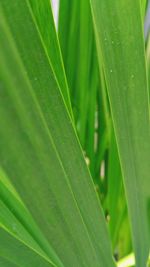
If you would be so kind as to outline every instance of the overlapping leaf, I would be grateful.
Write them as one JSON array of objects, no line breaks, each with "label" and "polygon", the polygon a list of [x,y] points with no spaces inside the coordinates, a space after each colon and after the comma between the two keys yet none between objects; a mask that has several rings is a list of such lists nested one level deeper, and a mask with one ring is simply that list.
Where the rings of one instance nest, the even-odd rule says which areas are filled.
[{"label": "overlapping leaf", "polygon": [[54,76],[37,30],[34,23],[28,1],[18,1],[15,2],[1,1],[0,44],[0,59],[2,67],[0,72],[1,86],[0,120],[1,120],[0,139],[0,153],[1,163],[32,215],[43,234],[57,255],[51,255],[51,259],[57,266],[61,266],[58,257],[65,267],[70,266],[114,266],[104,217],[101,209],[76,136],[71,119],[67,111],[56,81]]},{"label": "overlapping leaf", "polygon": [[105,1],[91,0],[91,4],[93,12],[93,17],[98,50],[100,57],[102,54],[104,68],[108,90],[114,125],[121,163],[125,186],[128,205],[132,229],[133,240],[137,263],[137,266],[144,267],[148,256],[149,248],[149,234],[147,220],[147,211],[146,198],[148,194],[150,167],[149,163],[150,155],[150,130],[149,107],[147,87],[146,73],[144,53],[144,47],[140,4],[138,0],[133,2],[129,1]]}]

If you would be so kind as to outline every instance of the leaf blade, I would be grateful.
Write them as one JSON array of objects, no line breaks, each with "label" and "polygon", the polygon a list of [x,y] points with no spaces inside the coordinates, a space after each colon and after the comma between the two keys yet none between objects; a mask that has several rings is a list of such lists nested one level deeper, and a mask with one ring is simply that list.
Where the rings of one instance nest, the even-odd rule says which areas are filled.
[{"label": "leaf blade", "polygon": [[[20,18],[20,9],[16,9],[17,5],[11,4],[11,14],[16,14],[19,10],[19,17],[23,22],[18,24],[17,28],[11,26],[11,20],[13,16],[8,15],[10,10],[4,0],[3,10],[6,17],[9,18],[8,23],[9,27],[7,28],[7,23],[3,21],[5,26],[1,26],[3,34],[1,45],[6,53],[0,55],[3,63],[3,68],[0,73],[5,90],[2,91],[5,97],[0,109],[1,116],[7,119],[2,121],[3,125],[1,132],[3,142],[1,142],[1,158],[3,158],[2,164],[7,171],[20,194],[45,235],[64,264],[69,267],[74,260],[75,266],[84,266],[94,264],[99,267],[101,261],[107,266],[114,266],[110,249],[107,230],[103,214],[101,210],[88,172],[81,151],[72,123],[71,119],[66,111],[64,103],[44,53],[39,38],[35,29],[25,2],[19,2],[19,7],[22,8],[26,18],[22,20],[22,14]],[[24,20],[29,25],[28,34],[20,39],[20,34],[24,28]],[[40,55],[40,59],[44,60],[42,72],[38,65],[37,55]],[[8,124],[11,127],[6,135],[3,131]],[[33,40],[32,45],[27,41],[31,33]],[[11,29],[15,38],[12,39],[8,29]],[[106,257],[105,251],[99,241],[100,239],[108,254]],[[13,161],[19,159],[18,164],[14,166]],[[30,66],[31,62],[36,67],[32,70]],[[95,217],[95,228],[93,231],[93,219]],[[5,107],[8,100],[9,106],[7,111]],[[99,229],[99,219],[103,228]],[[49,84],[51,91],[50,92],[46,89]],[[6,147],[12,153],[6,153]],[[36,197],[32,191],[36,189]],[[36,44],[36,54],[33,53]],[[38,82],[33,78],[38,76]],[[28,54],[24,52],[27,48]],[[13,135],[13,140],[9,137]],[[69,214],[73,214],[73,219]],[[7,158],[7,162],[3,159]]]},{"label": "leaf blade", "polygon": [[[149,138],[150,134],[149,123],[149,108],[147,87],[145,61],[144,54],[144,44],[143,39],[140,6],[139,0],[132,3],[128,1],[122,1],[118,2],[107,1],[107,6],[105,1],[98,2],[97,0],[91,0],[97,45],[100,54],[102,51],[104,67],[113,119],[119,152],[126,191],[129,211],[132,227],[132,234],[137,262],[137,266],[145,266],[149,249],[148,227],[147,222],[146,205],[148,178],[150,170],[148,165],[149,153]],[[134,7],[134,14],[131,12],[133,3]],[[144,186],[143,183],[142,176],[144,180]],[[134,197],[132,196],[134,189]],[[137,65],[134,63],[138,61]],[[144,218],[142,221],[141,216]]]}]

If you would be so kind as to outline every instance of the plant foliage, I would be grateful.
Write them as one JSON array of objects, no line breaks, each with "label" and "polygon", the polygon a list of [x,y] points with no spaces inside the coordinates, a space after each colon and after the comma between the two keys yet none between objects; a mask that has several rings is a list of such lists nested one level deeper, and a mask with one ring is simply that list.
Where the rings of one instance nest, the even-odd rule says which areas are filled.
[{"label": "plant foliage", "polygon": [[57,30],[54,22],[52,6],[49,0],[17,0],[13,1],[1,0],[0,7],[0,135],[0,266],[7,267],[54,267],[102,267],[129,266],[146,267],[148,260],[150,245],[150,192],[149,187],[150,163],[150,131],[149,92],[149,36],[144,42],[143,25],[144,18],[148,6],[146,1],[134,0],[107,1],[91,0],[60,0]]}]

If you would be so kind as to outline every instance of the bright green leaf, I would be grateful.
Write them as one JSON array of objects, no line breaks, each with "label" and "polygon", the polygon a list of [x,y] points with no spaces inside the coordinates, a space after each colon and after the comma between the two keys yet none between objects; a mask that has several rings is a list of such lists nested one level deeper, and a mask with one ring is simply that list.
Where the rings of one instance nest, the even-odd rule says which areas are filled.
[{"label": "bright green leaf", "polygon": [[110,0],[106,1],[91,0],[97,45],[98,52],[101,57],[102,54],[104,69],[108,91],[114,125],[124,180],[129,211],[132,228],[133,241],[136,256],[137,266],[141,267],[145,267],[149,249],[149,236],[147,220],[145,196],[148,194],[150,166],[149,162],[150,156],[150,129],[149,108],[147,86],[143,37],[141,13],[140,8],[140,4],[138,0],[134,1],[127,0],[113,1]]}]

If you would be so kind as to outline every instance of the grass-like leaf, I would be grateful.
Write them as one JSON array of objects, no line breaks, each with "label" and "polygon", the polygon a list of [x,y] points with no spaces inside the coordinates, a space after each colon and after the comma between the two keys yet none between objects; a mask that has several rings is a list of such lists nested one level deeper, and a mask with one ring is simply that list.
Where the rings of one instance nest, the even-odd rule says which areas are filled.
[{"label": "grass-like leaf", "polygon": [[[2,160],[2,165],[8,175],[28,208],[37,224],[61,261],[64,266],[98,266],[102,265],[109,266],[115,266],[112,257],[110,247],[104,216],[97,197],[79,145],[71,119],[67,111],[44,49],[32,16],[32,12],[27,1],[10,2],[1,1],[1,17],[0,30],[1,34],[0,51],[0,60],[2,63],[2,69],[0,73],[0,77],[2,82],[2,93],[3,97],[0,106],[0,114],[2,125],[0,133],[1,139],[1,149],[0,156]],[[53,262],[60,266],[59,262],[52,257]],[[24,33],[24,27],[28,27],[28,32]],[[9,124],[9,131],[5,130]],[[15,24],[11,22],[15,20]]]},{"label": "grass-like leaf", "polygon": [[102,53],[105,74],[114,125],[121,163],[125,186],[129,211],[132,227],[132,232],[137,263],[137,266],[145,266],[148,255],[149,247],[149,236],[146,209],[146,203],[145,198],[148,185],[150,169],[149,160],[150,154],[149,150],[150,138],[150,128],[149,109],[147,85],[144,52],[144,48],[141,13],[139,0],[132,2],[123,0],[119,1],[103,1],[91,0],[95,30],[97,41],[97,46],[100,56]]}]

